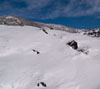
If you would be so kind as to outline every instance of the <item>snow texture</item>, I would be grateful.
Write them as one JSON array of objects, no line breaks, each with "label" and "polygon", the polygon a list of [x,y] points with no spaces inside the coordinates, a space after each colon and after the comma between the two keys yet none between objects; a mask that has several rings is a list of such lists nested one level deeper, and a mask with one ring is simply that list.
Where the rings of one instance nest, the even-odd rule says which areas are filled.
[{"label": "snow texture", "polygon": [[[6,26],[2,25],[1,27],[0,25],[0,89],[100,89],[100,38],[93,38],[86,35],[83,35],[79,33],[70,33],[62,31],[56,30],[51,30],[48,28],[46,28],[46,32],[49,34],[46,34],[39,28],[28,26]],[[83,49],[89,53],[87,55],[82,52],[76,50],[65,44],[70,41],[75,40],[78,44],[79,49]],[[46,87],[42,86],[44,84]],[[39,54],[36,53],[39,52]]]}]

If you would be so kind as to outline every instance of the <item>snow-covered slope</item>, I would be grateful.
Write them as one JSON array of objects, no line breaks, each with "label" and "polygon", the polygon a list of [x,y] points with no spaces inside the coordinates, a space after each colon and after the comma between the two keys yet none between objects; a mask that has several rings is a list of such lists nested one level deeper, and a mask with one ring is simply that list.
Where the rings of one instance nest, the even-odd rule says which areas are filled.
[{"label": "snow-covered slope", "polygon": [[[98,38],[94,38],[84,35],[77,33],[69,33],[62,31],[45,29],[49,33],[47,34],[46,35],[44,31],[39,28],[28,26],[21,26],[23,27],[17,26],[2,26],[4,25],[0,26],[0,89],[100,89],[100,39]],[[79,52],[71,48],[71,47],[65,44],[70,41],[73,40],[77,41],[80,49],[83,49],[88,51],[87,55],[81,52]],[[41,85],[37,86],[40,82],[44,82],[46,84],[46,88]]]}]

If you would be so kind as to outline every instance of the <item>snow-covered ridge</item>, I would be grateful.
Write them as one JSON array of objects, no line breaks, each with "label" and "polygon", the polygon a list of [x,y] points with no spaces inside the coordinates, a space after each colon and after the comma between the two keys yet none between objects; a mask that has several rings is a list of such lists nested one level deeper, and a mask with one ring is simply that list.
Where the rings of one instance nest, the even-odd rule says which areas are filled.
[{"label": "snow-covered ridge", "polygon": [[30,26],[37,27],[42,29],[49,28],[51,30],[57,30],[64,31],[72,33],[82,33],[84,35],[88,35],[94,37],[100,37],[100,29],[94,29],[90,30],[86,29],[88,30],[84,29],[83,30],[79,29],[74,29],[66,26],[53,24],[48,24],[36,22],[26,20],[20,17],[16,16],[0,16],[0,25],[4,25],[15,26]]},{"label": "snow-covered ridge", "polygon": [[65,26],[53,24],[48,24],[36,22],[26,20],[20,17],[16,16],[0,16],[0,25],[4,25],[17,26],[24,26],[24,25],[28,26],[32,26],[40,28],[45,28],[45,27],[49,28],[53,30],[53,29],[57,30],[66,31],[73,32],[77,32],[77,30],[75,29],[70,28]]}]

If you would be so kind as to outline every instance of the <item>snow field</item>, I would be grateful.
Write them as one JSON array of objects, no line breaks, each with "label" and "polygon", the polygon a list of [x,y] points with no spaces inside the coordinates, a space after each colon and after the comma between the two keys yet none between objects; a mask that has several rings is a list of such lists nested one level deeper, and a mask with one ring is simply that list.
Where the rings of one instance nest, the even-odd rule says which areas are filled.
[{"label": "snow field", "polygon": [[[21,26],[0,26],[0,89],[99,89],[100,87],[100,76],[99,78],[100,72],[100,48],[99,43],[100,45],[100,39],[98,38],[94,38],[90,37],[77,33],[69,33],[61,31],[47,29],[48,34],[46,34],[41,30],[39,28],[27,26],[19,27]],[[66,44],[66,43],[71,40],[75,40],[78,42],[79,48],[83,48],[89,51],[88,55],[85,54],[77,51],[73,49],[67,45]],[[43,87],[42,85],[38,87],[37,84],[39,82],[45,82],[47,85],[47,87]],[[34,49],[40,52],[40,54],[38,54],[32,51],[32,49]]]}]

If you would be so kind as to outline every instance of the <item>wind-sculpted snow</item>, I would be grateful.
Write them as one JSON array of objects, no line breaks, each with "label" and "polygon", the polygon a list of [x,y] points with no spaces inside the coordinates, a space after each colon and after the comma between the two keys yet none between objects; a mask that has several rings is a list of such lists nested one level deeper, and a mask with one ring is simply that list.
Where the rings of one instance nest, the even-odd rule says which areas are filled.
[{"label": "wind-sculpted snow", "polygon": [[[99,43],[100,45],[100,39],[98,38],[93,38],[86,35],[83,35],[79,33],[70,33],[62,31],[56,30],[46,29],[47,35],[42,29],[38,28],[29,26],[21,26],[23,27],[17,26],[0,26],[0,89],[99,89],[100,87],[100,48]],[[66,44],[67,42],[74,40],[77,42],[78,46],[79,49],[83,49],[88,52],[88,54],[84,54],[84,53],[74,49]],[[37,51],[38,52],[40,53],[38,55]]]}]

